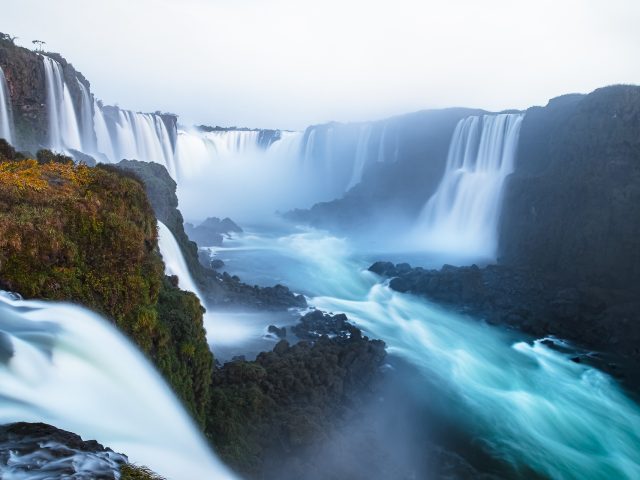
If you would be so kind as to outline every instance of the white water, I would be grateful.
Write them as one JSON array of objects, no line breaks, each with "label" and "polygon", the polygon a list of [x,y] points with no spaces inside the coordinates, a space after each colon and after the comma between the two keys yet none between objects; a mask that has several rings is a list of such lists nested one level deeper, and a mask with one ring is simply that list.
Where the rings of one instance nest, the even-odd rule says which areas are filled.
[{"label": "white water", "polygon": [[178,134],[177,146],[178,182],[178,195],[182,211],[188,218],[201,219],[211,216],[229,216],[235,219],[257,218],[313,201],[315,194],[314,186],[303,181],[302,166],[300,162],[300,132],[281,132],[281,138],[265,148],[258,145],[259,131],[244,131],[204,132],[196,130],[180,130]]},{"label": "white water", "polygon": [[64,79],[62,68],[58,62],[46,55],[42,55],[45,72],[46,91],[49,132],[49,147],[55,151],[64,152],[69,149],[82,150],[80,134],[78,122],[72,99],[67,85]]},{"label": "white water", "polygon": [[160,376],[130,342],[101,317],[83,308],[69,304],[17,300],[4,293],[0,297],[0,331],[3,353],[12,352],[11,359],[0,363],[0,424],[18,421],[43,422],[77,433],[85,439],[95,439],[118,452],[126,453],[131,461],[145,465],[172,480],[215,479],[230,479],[234,477],[213,454],[188,415]]},{"label": "white water", "polygon": [[417,234],[419,242],[431,251],[464,253],[486,258],[495,258],[497,246],[497,224],[499,217],[504,181],[513,170],[519,135],[523,114],[500,114],[469,117],[459,122],[451,139],[445,172],[437,190],[427,202],[418,220]]},{"label": "white water", "polygon": [[77,80],[78,86],[81,92],[80,119],[81,144],[84,152],[95,152],[96,150],[95,136],[93,124],[93,113],[92,108],[93,102],[87,87],[79,80]]},{"label": "white water", "polygon": [[372,129],[371,124],[366,124],[361,127],[354,160],[352,175],[346,190],[349,190],[361,181],[369,155],[369,144],[370,142]]},{"label": "white water", "polygon": [[10,102],[9,94],[5,77],[1,67],[0,69],[0,138],[4,138],[8,143],[13,144],[14,141],[13,136],[13,121]]},{"label": "white water", "polygon": [[171,231],[162,222],[158,221],[158,246],[164,262],[166,275],[176,275],[178,278],[178,284],[181,289],[192,292],[199,298],[204,307],[204,302],[203,297],[191,275],[185,260],[178,244]]},{"label": "white water", "polygon": [[118,158],[115,153],[112,139],[106,121],[104,114],[98,102],[94,99],[94,128],[97,144],[97,151],[101,153],[107,161],[112,162],[118,161]]},{"label": "white water", "polygon": [[314,231],[274,238],[254,235],[242,238],[244,245],[218,250],[229,265],[234,265],[243,272],[254,271],[259,275],[267,273],[293,288],[306,288],[310,298],[309,303],[327,311],[343,312],[374,338],[381,338],[387,343],[389,352],[410,362],[422,372],[425,403],[444,396],[446,408],[471,435],[501,458],[518,466],[527,465],[541,474],[556,479],[599,480],[640,478],[640,410],[606,374],[584,365],[572,362],[567,356],[550,349],[539,341],[527,343],[498,329],[443,309],[420,298],[392,291],[373,274],[361,269],[370,262],[353,259],[355,250],[347,241]]}]

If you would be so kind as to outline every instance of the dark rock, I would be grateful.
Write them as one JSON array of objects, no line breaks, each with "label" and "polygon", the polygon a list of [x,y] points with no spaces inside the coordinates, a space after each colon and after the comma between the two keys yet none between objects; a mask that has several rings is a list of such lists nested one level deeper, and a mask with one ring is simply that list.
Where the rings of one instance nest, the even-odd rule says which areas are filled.
[{"label": "dark rock", "polygon": [[221,246],[223,242],[224,236],[229,236],[230,233],[242,233],[243,230],[229,218],[220,219],[216,217],[209,217],[197,227],[190,223],[185,223],[185,229],[190,238],[196,242],[200,247]]},{"label": "dark rock", "polygon": [[226,265],[225,264],[222,260],[218,259],[212,259],[210,262],[211,269],[212,268],[217,270],[222,268]]},{"label": "dark rock", "polygon": [[285,340],[281,340],[281,341],[277,343],[273,350],[273,352],[277,355],[284,355],[289,349],[289,342]]},{"label": "dark rock", "polygon": [[286,336],[286,327],[278,328],[279,327],[273,325],[269,325],[268,328],[268,332],[271,333],[280,338],[285,338]]},{"label": "dark rock", "polygon": [[9,478],[28,478],[28,474],[36,478],[73,478],[79,480],[115,480],[120,478],[120,469],[128,463],[127,456],[116,453],[93,440],[85,441],[75,434],[41,423],[16,423],[0,426],[0,470]]},{"label": "dark rock", "polygon": [[640,249],[636,247],[640,232],[640,218],[637,207],[640,202],[640,138],[637,133],[640,129],[640,86],[618,85],[599,89],[586,96],[567,96],[552,100],[546,107],[536,107],[528,109],[522,124],[516,170],[506,181],[501,221],[499,254],[502,264],[539,270],[563,279],[565,283],[574,286],[583,282],[593,287],[625,289],[640,283]]},{"label": "dark rock", "polygon": [[[213,398],[208,432],[217,450],[226,461],[250,478],[265,478],[264,472],[270,468],[270,460],[297,458],[315,445],[321,444],[351,410],[355,410],[380,378],[382,364],[385,358],[384,342],[370,340],[355,333],[355,326],[354,330],[349,337],[317,338],[312,341],[302,341],[292,346],[285,340],[281,340],[271,352],[260,353],[254,362],[235,362],[226,364],[215,372],[213,380]],[[324,313],[315,310],[307,318],[311,323],[324,321]],[[347,324],[345,315],[336,315],[338,321]],[[267,475],[266,478],[281,478]]]}]

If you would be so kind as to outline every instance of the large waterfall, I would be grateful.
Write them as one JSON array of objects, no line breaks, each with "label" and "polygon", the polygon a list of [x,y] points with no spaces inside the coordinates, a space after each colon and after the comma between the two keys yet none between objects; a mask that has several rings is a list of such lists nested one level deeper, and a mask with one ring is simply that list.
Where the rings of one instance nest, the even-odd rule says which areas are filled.
[{"label": "large waterfall", "polygon": [[95,100],[84,83],[76,79],[77,87],[80,93],[80,105],[75,105],[61,65],[53,58],[42,55],[45,73],[49,135],[47,146],[53,150],[73,155],[75,150],[93,156],[100,161],[117,162],[124,158],[160,163],[166,167],[171,174],[175,177],[175,132],[171,132],[161,114],[139,113],[121,109],[117,107],[104,107]]},{"label": "large waterfall", "polygon": [[445,173],[436,191],[423,208],[418,224],[419,241],[430,250],[442,252],[453,252],[485,258],[494,258],[497,246],[497,230],[503,185],[506,178],[513,170],[520,128],[523,118],[522,114],[499,114],[495,115],[472,116],[462,120],[457,124],[450,143]]},{"label": "large waterfall", "polygon": [[0,384],[0,424],[18,421],[43,422],[77,433],[87,439],[95,439],[119,452],[127,454],[131,461],[148,466],[171,480],[212,479],[230,479],[234,477],[214,455],[184,409],[160,376],[131,343],[111,325],[96,314],[76,305],[35,301],[23,301],[3,292],[0,296]]},{"label": "large waterfall", "polygon": [[0,67],[0,138],[5,138],[9,143],[13,143],[13,124],[10,101],[6,82],[3,71]]}]

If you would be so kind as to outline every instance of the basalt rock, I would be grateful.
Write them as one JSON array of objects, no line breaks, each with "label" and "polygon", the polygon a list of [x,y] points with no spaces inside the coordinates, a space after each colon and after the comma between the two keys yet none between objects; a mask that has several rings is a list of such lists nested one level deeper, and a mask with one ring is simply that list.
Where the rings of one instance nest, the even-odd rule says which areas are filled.
[{"label": "basalt rock", "polygon": [[58,478],[67,478],[77,480],[126,480],[131,479],[148,480],[161,479],[150,471],[129,464],[126,455],[116,453],[93,440],[86,441],[76,434],[41,423],[25,423],[21,422],[0,426],[0,473],[2,478],[27,478],[35,480],[44,480]]},{"label": "basalt rock", "polygon": [[232,233],[241,233],[244,231],[238,225],[229,218],[220,219],[216,217],[209,217],[197,227],[190,223],[185,223],[185,230],[189,237],[201,247],[221,246],[224,238]]},{"label": "basalt rock", "polygon": [[637,242],[640,237],[640,152],[640,87],[620,85],[598,89],[587,96],[573,95],[554,99],[545,107],[535,107],[527,111],[521,129],[519,150],[515,172],[506,182],[501,221],[499,254],[501,263],[511,266],[540,270],[562,278],[566,283],[576,285],[582,282],[599,287],[625,289],[640,284],[640,249]]}]

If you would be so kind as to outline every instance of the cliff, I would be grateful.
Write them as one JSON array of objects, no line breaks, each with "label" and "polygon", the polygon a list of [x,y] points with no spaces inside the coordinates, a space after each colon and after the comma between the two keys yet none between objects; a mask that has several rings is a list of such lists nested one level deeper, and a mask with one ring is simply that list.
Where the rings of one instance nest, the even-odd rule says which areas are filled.
[{"label": "cliff", "polygon": [[213,361],[202,324],[202,307],[194,294],[178,290],[164,275],[164,266],[158,253],[156,220],[140,181],[116,172],[70,163],[70,159],[60,156],[52,162],[42,164],[30,159],[18,161],[4,157],[0,163],[0,287],[28,297],[77,302],[104,314],[126,333],[157,366],[196,419],[203,423],[209,399],[209,387]]},{"label": "cliff", "polygon": [[640,123],[640,87],[622,85],[599,89],[586,96],[567,96],[552,100],[546,107],[536,107],[528,110],[522,126],[516,170],[506,183],[500,229],[500,263],[530,268],[557,275],[572,283],[585,282],[600,286],[625,288],[640,284],[640,249],[637,242],[640,237]]}]

